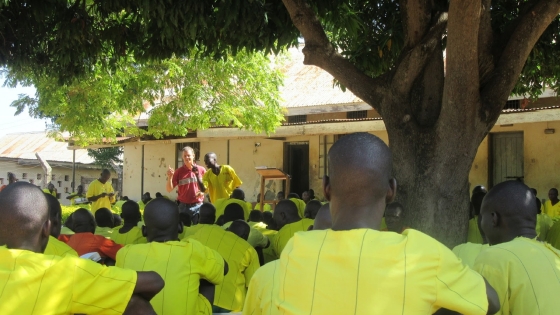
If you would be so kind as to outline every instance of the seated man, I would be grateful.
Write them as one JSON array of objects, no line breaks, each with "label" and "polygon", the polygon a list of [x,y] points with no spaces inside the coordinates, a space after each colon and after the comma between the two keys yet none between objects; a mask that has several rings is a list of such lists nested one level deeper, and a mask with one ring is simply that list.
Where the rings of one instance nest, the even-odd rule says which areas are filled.
[{"label": "seated man", "polygon": [[[484,250],[489,247],[488,243],[485,237],[481,228],[480,229],[481,215],[476,216],[478,227],[477,231],[480,231],[483,242],[482,244],[469,242],[455,246],[452,251],[463,261],[463,263],[473,269],[476,258],[479,254]],[[477,213],[481,214],[480,213],[480,208],[482,204],[483,199],[486,195],[486,191],[477,191],[479,192],[474,192],[471,201],[473,208],[478,209]]]},{"label": "seated man", "polygon": [[330,212],[332,216],[332,229],[296,233],[287,244],[272,277],[276,280],[274,286],[278,293],[262,297],[270,300],[275,314],[432,314],[442,308],[461,313],[473,315],[494,313],[500,308],[495,292],[479,274],[465,266],[447,247],[419,231],[408,229],[401,234],[378,231],[386,204],[392,202],[396,193],[396,180],[391,177],[392,166],[390,150],[381,139],[368,133],[354,133],[339,139],[331,148],[328,154],[328,176],[324,177],[324,195],[330,202]]},{"label": "seated man", "polygon": [[163,290],[152,299],[151,303],[155,311],[159,314],[212,314],[212,304],[214,296],[214,285],[222,283],[225,271],[225,261],[217,252],[192,239],[186,240],[182,242],[178,240],[178,233],[183,229],[179,217],[178,204],[165,198],[157,198],[151,200],[146,206],[144,213],[145,225],[142,229],[149,243],[125,246],[117,255],[116,266],[139,271],[151,270],[155,271],[163,277],[166,285]]},{"label": "seated man", "polygon": [[299,216],[298,209],[294,202],[290,200],[282,200],[277,205],[273,216],[279,232],[275,235],[271,246],[276,258],[279,258],[284,248],[289,240],[296,232],[307,231],[312,224],[313,226],[313,220],[306,218],[302,218]]},{"label": "seated man", "polygon": [[71,236],[67,243],[71,247],[81,256],[87,253],[96,252],[103,258],[109,258],[115,261],[117,251],[121,249],[122,245],[116,243],[100,235],[93,234],[96,227],[93,215],[87,209],[79,208],[72,214],[73,228],[75,234]]},{"label": "seated man", "polygon": [[68,255],[77,257],[79,255],[72,248],[62,241],[58,240],[60,233],[62,224],[61,223],[62,218],[61,217],[62,210],[59,202],[56,198],[49,194],[45,194],[46,199],[48,204],[49,212],[49,217],[51,224],[50,234],[47,246],[44,251],[44,254],[49,255],[54,255],[62,257]]},{"label": "seated man", "polygon": [[96,228],[94,234],[103,236],[109,239],[111,239],[112,234],[114,225],[114,219],[113,214],[110,209],[104,208],[99,208],[95,213]]},{"label": "seated man", "polygon": [[306,218],[314,220],[318,212],[322,205],[320,201],[316,200],[311,200],[306,204],[304,212],[304,218]]},{"label": "seated man", "polygon": [[[240,220],[244,220],[244,210],[239,204],[234,203],[227,205],[224,214],[224,223],[221,228],[227,229],[233,221]],[[260,231],[254,228],[250,227],[250,233],[247,240],[251,246],[256,247],[265,248],[269,246],[269,241],[267,237],[263,235]]]},{"label": "seated man", "polygon": [[233,191],[229,199],[224,198],[213,201],[213,205],[215,206],[216,210],[216,216],[217,218],[224,214],[225,209],[227,205],[234,203],[238,204],[242,206],[244,211],[244,220],[248,220],[252,207],[251,203],[245,201],[245,192],[241,189],[237,188],[233,190]]},{"label": "seated man", "polygon": [[148,301],[163,288],[164,284],[160,276],[153,272],[137,272],[114,267],[106,267],[90,261],[70,256],[61,257],[41,254],[49,241],[50,225],[48,204],[42,191],[31,183],[19,182],[7,186],[0,194],[0,270],[0,285],[3,289],[0,298],[1,311],[2,315],[23,314],[106,314],[155,314]]},{"label": "seated man", "polygon": [[[262,194],[258,193],[257,198],[257,202],[254,207],[254,210],[258,210],[258,211],[262,210],[260,208],[261,195]],[[264,203],[263,209],[262,212],[268,211],[272,211],[271,205],[267,203]]]},{"label": "seated man", "polygon": [[385,212],[385,220],[387,228],[385,230],[397,233],[401,233],[408,228],[404,224],[404,216],[405,218],[404,208],[399,202],[394,202],[387,205]]},{"label": "seated man", "polygon": [[[215,219],[215,215],[216,209],[212,204],[208,203],[204,203],[200,206],[199,215],[199,220],[198,224],[187,227],[184,227],[184,231],[180,235],[181,240],[185,239],[190,236],[194,235],[198,230],[202,228],[206,225],[214,225]],[[183,214],[180,214],[181,221],[184,222],[188,220]]]},{"label": "seated man", "polygon": [[296,206],[298,210],[298,215],[301,217],[299,218],[303,218],[305,217],[304,215],[306,204],[299,196],[297,193],[291,193],[288,195],[288,199],[292,201]]},{"label": "seated man", "polygon": [[[248,283],[256,270],[260,267],[257,252],[249,243],[232,233],[224,230],[219,226],[209,223],[207,224],[198,224],[201,226],[195,234],[187,237],[187,241],[192,238],[217,251],[227,262],[229,271],[225,277],[223,283],[216,286],[213,312],[218,313],[226,311],[240,312],[242,308],[245,298]],[[215,208],[206,206],[200,208],[200,219],[206,222],[215,222]]]},{"label": "seated man", "polygon": [[549,245],[536,240],[537,235],[535,231],[537,211],[535,204],[535,197],[526,185],[518,181],[507,181],[494,186],[485,197],[481,209],[481,227],[491,246],[478,255],[474,269],[480,272],[497,291],[501,307],[499,314],[523,315],[528,314],[557,314],[560,309],[560,300],[557,295],[560,290],[560,252]]},{"label": "seated man", "polygon": [[250,232],[250,226],[245,221],[241,220],[237,220],[230,222],[229,226],[226,230],[235,234],[239,237],[246,241],[248,240]]},{"label": "seated man", "polygon": [[[140,211],[139,206],[136,202],[132,201],[126,201],[122,206],[122,212],[121,214],[124,221],[124,225],[113,228],[111,235],[111,238],[115,243],[123,245],[136,244],[142,244],[147,242],[146,237],[144,237],[141,230],[138,226],[138,224],[141,220],[141,215]],[[101,209],[97,211],[96,216],[100,211]]]}]

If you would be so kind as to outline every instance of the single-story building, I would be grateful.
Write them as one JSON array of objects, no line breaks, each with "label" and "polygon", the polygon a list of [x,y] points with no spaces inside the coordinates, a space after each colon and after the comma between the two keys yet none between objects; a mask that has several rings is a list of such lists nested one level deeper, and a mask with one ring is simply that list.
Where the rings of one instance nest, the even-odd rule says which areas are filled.
[{"label": "single-story building", "polygon": [[[261,166],[278,168],[291,175],[291,191],[299,194],[312,187],[318,197],[322,197],[322,179],[327,167],[325,157],[329,149],[339,136],[354,132],[370,132],[388,142],[388,136],[382,119],[377,112],[349,91],[344,92],[333,84],[333,77],[318,67],[303,65],[301,53],[295,53],[286,69],[286,79],[281,91],[287,120],[270,136],[236,128],[220,127],[193,131],[182,137],[169,137],[159,140],[132,137],[118,141],[124,148],[123,183],[123,194],[137,200],[145,192],[165,192],[167,166],[175,168],[182,165],[181,150],[186,144],[195,148],[200,165],[204,165],[203,160],[204,153],[213,152],[217,154],[219,164],[227,164],[233,167],[243,182],[241,187],[245,192],[247,201],[255,202],[259,191],[260,179],[254,168]],[[480,146],[469,177],[471,188],[481,184],[489,187],[504,180],[518,178],[523,179],[528,185],[537,189],[539,198],[546,198],[550,187],[560,187],[560,180],[555,171],[560,163],[556,155],[560,150],[560,102],[552,91],[546,90],[538,101],[529,102],[521,97],[511,97],[495,126]],[[266,184],[267,199],[283,189],[283,181],[271,181]]]},{"label": "single-story building", "polygon": [[[75,177],[76,186],[83,185],[86,191],[90,182],[98,178],[102,169],[94,163],[94,159],[88,156],[86,149],[68,150],[66,143],[56,141],[52,138],[48,137],[46,132],[26,132],[9,134],[0,138],[0,186],[8,183],[7,172],[14,173],[18,181],[27,181],[45,189],[48,183],[53,183],[59,195],[59,201],[64,205],[69,205],[70,201],[65,198],[73,192],[72,188]],[[35,153],[49,164],[52,170],[48,179]],[[120,189],[117,173],[112,169],[112,184],[116,192]]]}]

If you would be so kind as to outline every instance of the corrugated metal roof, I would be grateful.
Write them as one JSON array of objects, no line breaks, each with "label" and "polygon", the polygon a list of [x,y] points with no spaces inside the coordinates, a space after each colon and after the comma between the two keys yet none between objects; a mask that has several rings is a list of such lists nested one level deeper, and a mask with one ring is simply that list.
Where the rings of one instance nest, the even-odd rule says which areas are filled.
[{"label": "corrugated metal roof", "polygon": [[[0,157],[7,158],[22,159],[37,160],[35,153],[39,153],[46,161],[61,162],[67,162],[72,163],[73,159],[73,152],[67,148],[68,143],[64,142],[58,142],[51,138],[49,138],[45,132],[30,132],[28,133],[15,133],[6,135],[0,138]],[[87,155],[87,149],[78,149],[76,152],[76,163],[87,164],[92,164],[95,160]]]},{"label": "corrugated metal roof", "polygon": [[282,101],[281,106],[286,108],[295,107],[301,107],[334,104],[339,104],[362,103],[363,101],[347,89],[345,93],[338,87],[334,86],[334,78],[327,72],[319,67],[306,65],[303,64],[304,56],[300,49],[292,48],[289,51],[289,59],[282,69],[285,75],[284,84],[280,89]]}]

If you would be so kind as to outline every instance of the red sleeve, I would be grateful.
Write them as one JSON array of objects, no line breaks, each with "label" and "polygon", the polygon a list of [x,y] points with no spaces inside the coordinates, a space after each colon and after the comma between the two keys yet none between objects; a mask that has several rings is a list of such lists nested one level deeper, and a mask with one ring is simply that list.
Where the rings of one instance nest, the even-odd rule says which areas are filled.
[{"label": "red sleeve", "polygon": [[58,240],[63,242],[66,243],[68,242],[71,236],[72,235],[60,234],[58,238]]},{"label": "red sleeve", "polygon": [[173,187],[176,187],[178,184],[178,180],[180,169],[179,167],[178,169],[176,169],[173,175],[172,179],[172,183]]},{"label": "red sleeve", "polygon": [[123,246],[114,242],[114,241],[107,239],[103,236],[99,236],[98,241],[99,239],[99,251],[105,255],[106,256],[116,261],[116,255],[117,253]]}]

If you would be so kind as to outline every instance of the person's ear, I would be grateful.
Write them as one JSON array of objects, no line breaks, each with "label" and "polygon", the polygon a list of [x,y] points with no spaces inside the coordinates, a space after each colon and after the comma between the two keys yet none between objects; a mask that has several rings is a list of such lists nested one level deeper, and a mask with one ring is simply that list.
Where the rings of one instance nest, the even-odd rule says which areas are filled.
[{"label": "person's ear", "polygon": [[330,202],[331,197],[330,190],[330,177],[325,175],[323,178],[323,182],[322,183],[323,187],[323,191],[325,198],[326,199]]},{"label": "person's ear", "polygon": [[500,214],[496,212],[493,212],[491,213],[492,217],[492,226],[495,227],[499,227],[497,226],[501,225],[501,219]]},{"label": "person's ear", "polygon": [[145,225],[144,224],[141,228],[142,232],[142,235],[145,237],[147,237],[147,229]]},{"label": "person's ear", "polygon": [[41,251],[41,253],[43,253],[47,246],[49,239],[51,227],[51,223],[49,218],[43,225],[39,236],[39,243]]},{"label": "person's ear", "polygon": [[386,204],[393,202],[396,196],[397,190],[397,182],[395,178],[391,178],[389,181],[389,187],[387,191],[386,198]]}]

